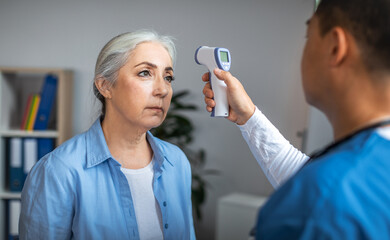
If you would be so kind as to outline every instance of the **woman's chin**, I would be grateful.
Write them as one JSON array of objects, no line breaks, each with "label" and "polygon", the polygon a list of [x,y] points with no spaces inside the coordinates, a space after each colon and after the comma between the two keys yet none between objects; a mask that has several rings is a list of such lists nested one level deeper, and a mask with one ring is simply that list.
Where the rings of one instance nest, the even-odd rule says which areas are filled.
[{"label": "woman's chin", "polygon": [[145,124],[145,127],[149,130],[153,128],[157,128],[158,127],[162,124],[163,120],[158,120],[160,121],[151,121]]}]

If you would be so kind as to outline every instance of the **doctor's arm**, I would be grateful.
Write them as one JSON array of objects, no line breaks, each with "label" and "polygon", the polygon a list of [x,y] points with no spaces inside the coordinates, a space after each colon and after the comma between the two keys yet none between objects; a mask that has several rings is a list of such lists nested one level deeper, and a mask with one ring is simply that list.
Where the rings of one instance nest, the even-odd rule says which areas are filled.
[{"label": "doctor's arm", "polygon": [[[262,113],[254,104],[246,92],[240,81],[229,73],[215,68],[214,72],[217,77],[226,83],[227,87],[227,94],[229,106],[229,116],[227,119],[237,124],[252,153],[261,167],[270,182],[274,188],[278,187],[298,170],[302,167],[309,157],[302,153],[288,142],[281,134],[278,130]],[[206,83],[203,90],[207,111],[211,112],[215,104],[213,97],[214,96],[208,78],[209,74],[207,73],[202,76],[202,80]]]}]

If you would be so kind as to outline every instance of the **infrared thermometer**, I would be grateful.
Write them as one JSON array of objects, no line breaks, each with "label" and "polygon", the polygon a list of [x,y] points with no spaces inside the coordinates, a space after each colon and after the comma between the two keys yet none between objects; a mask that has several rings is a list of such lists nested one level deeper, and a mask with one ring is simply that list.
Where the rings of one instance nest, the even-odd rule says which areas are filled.
[{"label": "infrared thermometer", "polygon": [[229,117],[229,108],[226,91],[226,85],[224,81],[217,79],[213,71],[216,67],[225,71],[229,71],[231,64],[231,58],[229,50],[225,48],[214,47],[200,46],[196,51],[195,56],[195,60],[197,64],[206,66],[209,71],[209,78],[211,86],[214,93],[214,97],[215,105],[211,114],[212,117]]}]

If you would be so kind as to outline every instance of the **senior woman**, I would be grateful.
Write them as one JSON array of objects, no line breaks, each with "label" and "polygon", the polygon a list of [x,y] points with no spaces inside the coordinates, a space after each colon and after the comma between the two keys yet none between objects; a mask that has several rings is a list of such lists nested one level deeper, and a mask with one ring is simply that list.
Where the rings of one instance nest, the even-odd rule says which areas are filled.
[{"label": "senior woman", "polygon": [[171,84],[174,79],[173,64],[175,60],[175,48],[171,38],[164,36],[160,36],[152,31],[138,31],[119,35],[108,42],[101,51],[97,60],[93,87],[96,96],[102,103],[102,113],[88,131],[72,138],[41,159],[32,169],[26,181],[22,194],[22,208],[20,220],[20,239],[195,239],[192,216],[191,193],[191,172],[188,160],[182,151],[175,146],[153,137],[149,130],[160,125],[165,118],[170,105],[172,94]]}]

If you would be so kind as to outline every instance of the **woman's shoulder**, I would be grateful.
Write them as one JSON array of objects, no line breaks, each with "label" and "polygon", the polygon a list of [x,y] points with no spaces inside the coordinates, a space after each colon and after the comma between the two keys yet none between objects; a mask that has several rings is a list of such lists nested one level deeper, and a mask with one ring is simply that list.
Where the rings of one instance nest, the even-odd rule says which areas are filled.
[{"label": "woman's shoulder", "polygon": [[85,149],[86,142],[85,139],[86,132],[79,134],[69,139],[64,142],[54,150],[55,152],[60,153],[64,152],[68,154],[69,153],[80,150]]},{"label": "woman's shoulder", "polygon": [[163,151],[163,153],[167,154],[171,154],[181,156],[185,155],[183,151],[176,145],[161,139],[157,138],[158,137],[153,137],[153,139],[158,147]]},{"label": "woman's shoulder", "polygon": [[86,146],[85,133],[77,135],[66,141],[56,148],[51,152],[44,156],[40,161],[45,162],[45,165],[56,167],[72,167],[72,165],[78,165],[82,163],[81,159],[85,159],[86,153]]},{"label": "woman's shoulder", "polygon": [[51,152],[47,154],[43,157],[35,164],[31,170],[28,175],[29,182],[32,184],[36,183],[41,182],[40,178],[45,177],[43,178],[57,179],[65,183],[66,182],[71,181],[72,177],[77,175],[76,173],[84,169],[85,161],[81,160],[86,157],[83,157],[82,149],[83,135],[81,134],[70,139],[59,146]]}]

